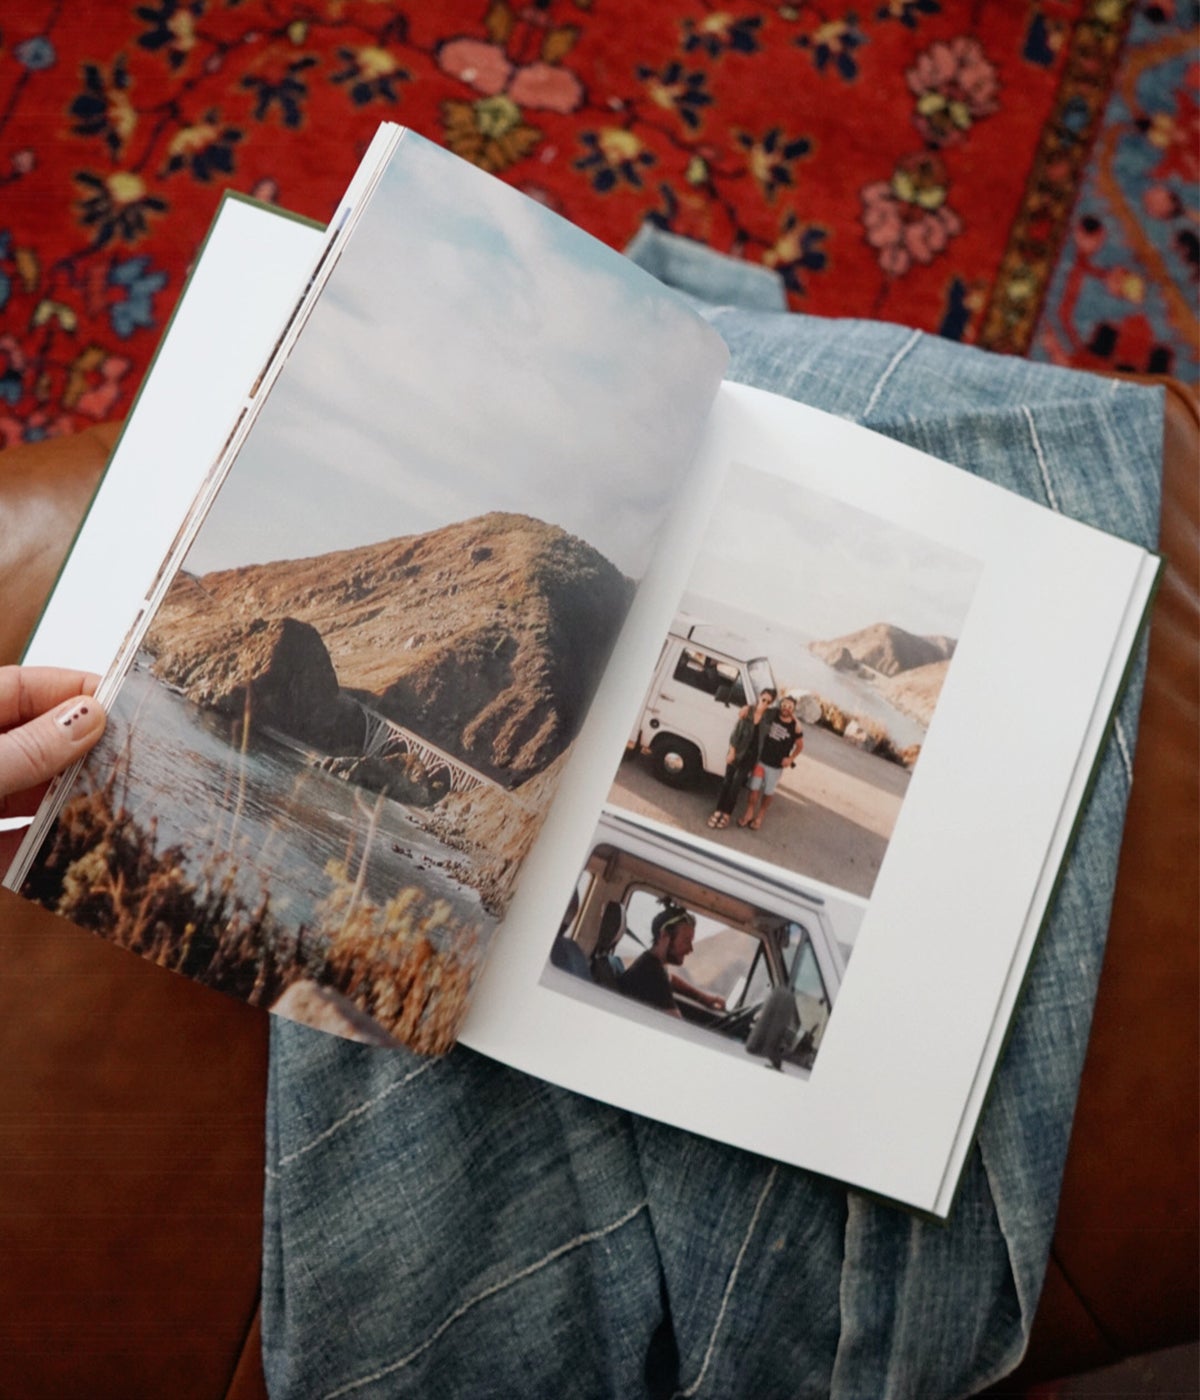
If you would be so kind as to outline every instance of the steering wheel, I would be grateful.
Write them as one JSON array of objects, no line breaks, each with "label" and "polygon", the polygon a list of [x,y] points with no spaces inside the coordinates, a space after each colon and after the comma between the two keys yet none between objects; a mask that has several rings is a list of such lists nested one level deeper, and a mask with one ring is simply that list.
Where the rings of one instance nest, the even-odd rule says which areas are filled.
[{"label": "steering wheel", "polygon": [[709,1023],[709,1028],[718,1031],[724,1031],[738,1027],[744,1023],[748,1024],[760,1008],[760,1002],[743,1006],[727,1011]]}]

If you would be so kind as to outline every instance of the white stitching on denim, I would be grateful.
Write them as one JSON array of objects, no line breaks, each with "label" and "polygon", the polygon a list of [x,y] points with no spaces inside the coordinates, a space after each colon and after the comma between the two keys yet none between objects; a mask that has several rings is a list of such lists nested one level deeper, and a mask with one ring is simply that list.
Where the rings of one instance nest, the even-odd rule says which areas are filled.
[{"label": "white stitching on denim", "polygon": [[404,1087],[435,1064],[435,1060],[429,1060],[400,1080],[394,1082],[374,1097],[363,1102],[345,1114],[307,1143],[281,1158],[276,1165],[278,1169],[288,1166],[335,1134],[344,1126],[388,1098],[394,1092]]},{"label": "white stitching on denim", "polygon": [[895,354],[875,386],[861,416],[864,420],[871,413],[884,387],[900,363],[922,336],[922,331],[914,330],[908,339]]},{"label": "white stitching on denim", "polygon": [[725,1288],[704,1356],[700,1371],[690,1386],[675,1393],[671,1400],[686,1400],[696,1394],[703,1381],[714,1353],[717,1335],[719,1331],[738,1276],[741,1265],[766,1199],[778,1172],[777,1164],[772,1166],[768,1177],[761,1190]]},{"label": "white stitching on denim", "polygon": [[445,1332],[475,1306],[531,1276],[569,1252],[616,1232],[648,1207],[648,1202],[644,1200],[624,1215],[607,1225],[577,1236],[552,1250],[547,1255],[468,1299],[453,1312],[419,1345],[403,1357],[371,1374],[345,1384],[326,1394],[322,1400],[333,1400],[398,1372],[435,1344]]},{"label": "white stitching on denim", "polygon": [[1133,781],[1133,766],[1127,738],[1124,727],[1119,716],[1114,719],[1114,735],[1126,776],[1127,784],[1131,786]]},{"label": "white stitching on denim", "polygon": [[1049,467],[1042,448],[1032,412],[1028,405],[1021,405],[1022,412],[1026,419],[1039,468],[1042,480],[1050,506],[1056,511],[1061,512],[1061,508],[1051,481]]}]

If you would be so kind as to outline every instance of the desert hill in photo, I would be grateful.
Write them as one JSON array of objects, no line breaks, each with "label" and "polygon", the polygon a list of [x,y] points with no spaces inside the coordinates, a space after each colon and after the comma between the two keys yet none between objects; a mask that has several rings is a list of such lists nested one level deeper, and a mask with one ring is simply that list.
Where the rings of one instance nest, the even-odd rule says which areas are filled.
[{"label": "desert hill in photo", "polygon": [[881,622],[847,635],[829,640],[810,642],[810,650],[828,665],[841,670],[856,670],[863,666],[886,677],[938,662],[947,661],[953,656],[956,643],[954,639],[943,636],[918,636],[894,625]]},{"label": "desert hill in photo", "polygon": [[882,677],[877,683],[877,689],[893,706],[928,727],[931,722],[950,663],[948,659],[912,668],[890,677]]},{"label": "desert hill in photo", "polygon": [[634,585],[591,545],[557,527],[524,515],[496,512],[420,534],[318,556],[175,577],[145,642],[158,675],[198,703],[239,716],[249,696],[258,718],[333,753],[352,752],[362,743],[363,722],[356,698],[509,788],[545,770],[573,740],[631,600]]},{"label": "desert hill in photo", "polygon": [[929,636],[916,635],[892,624],[878,623],[845,636],[809,644],[810,651],[836,670],[853,673],[868,681],[896,708],[927,727],[931,721],[956,645],[956,640],[943,635]]}]

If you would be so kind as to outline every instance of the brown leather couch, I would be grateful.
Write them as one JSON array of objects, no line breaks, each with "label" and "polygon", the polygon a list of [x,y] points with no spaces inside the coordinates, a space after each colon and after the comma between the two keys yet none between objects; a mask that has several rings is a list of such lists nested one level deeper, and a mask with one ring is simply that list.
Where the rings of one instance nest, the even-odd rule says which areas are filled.
[{"label": "brown leather couch", "polygon": [[[247,1400],[264,1394],[257,1327],[266,1052],[266,1016],[152,966],[0,892],[0,1084],[0,1397],[146,1400]],[[1197,1280],[1198,848],[1200,568],[1197,547],[1200,482],[1196,400],[1174,385],[1169,393],[1162,548],[1169,563],[1153,616],[1150,668],[1117,899],[1046,1286],[1023,1368],[992,1394],[1021,1395],[1037,1379],[1077,1371],[1197,1336]],[[17,659],[117,434],[110,426],[0,455],[0,663]]]}]

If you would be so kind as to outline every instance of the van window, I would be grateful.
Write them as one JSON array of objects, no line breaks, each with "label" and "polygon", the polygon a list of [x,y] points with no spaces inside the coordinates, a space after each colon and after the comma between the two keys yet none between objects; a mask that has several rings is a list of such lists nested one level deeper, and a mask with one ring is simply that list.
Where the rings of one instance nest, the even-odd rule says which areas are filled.
[{"label": "van window", "polygon": [[830,1001],[821,976],[810,938],[799,924],[791,924],[791,930],[797,945],[791,969],[791,983],[795,995],[799,1029],[794,1057],[804,1067],[810,1068],[830,1015]]},{"label": "van window", "polygon": [[764,658],[755,658],[747,664],[755,699],[767,688],[778,693],[778,688],[769,662]]},{"label": "van window", "polygon": [[738,1006],[757,1006],[765,999],[772,987],[769,959],[764,945],[760,943],[751,967],[749,978],[744,991],[737,1001]]},{"label": "van window", "polygon": [[793,989],[828,1004],[828,999],[809,934],[802,924],[791,922],[788,926],[788,944],[796,950],[791,963],[790,979]]},{"label": "van window", "polygon": [[683,648],[673,674],[673,679],[714,697],[721,688],[737,684],[739,680],[738,668],[726,661],[719,660],[695,649]]},{"label": "van window", "polygon": [[716,695],[717,700],[739,709],[747,703],[747,698],[741,678],[739,677],[718,691]]}]

